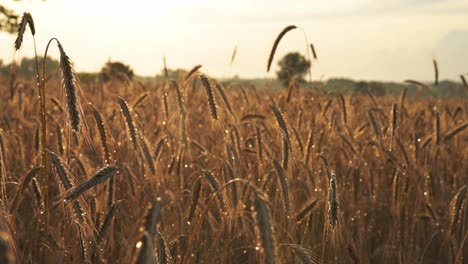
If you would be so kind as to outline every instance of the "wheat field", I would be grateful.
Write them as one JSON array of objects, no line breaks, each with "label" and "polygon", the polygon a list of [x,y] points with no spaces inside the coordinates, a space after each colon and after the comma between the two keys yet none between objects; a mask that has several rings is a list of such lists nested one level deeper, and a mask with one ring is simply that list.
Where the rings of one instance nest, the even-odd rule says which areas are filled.
[{"label": "wheat field", "polygon": [[[371,94],[329,94],[319,85],[302,85],[280,90],[251,86],[236,86],[208,77],[199,66],[180,79],[136,81],[115,78],[109,82],[81,82],[75,78],[70,60],[60,42],[55,38],[49,49],[57,43],[60,52],[62,80],[43,78],[38,74],[37,80],[1,80],[0,129],[0,263],[462,263],[466,262],[468,156],[467,129],[468,99],[408,96],[405,89],[399,96],[378,96]],[[34,24],[26,17],[19,31],[22,39],[28,24],[34,34]]]}]

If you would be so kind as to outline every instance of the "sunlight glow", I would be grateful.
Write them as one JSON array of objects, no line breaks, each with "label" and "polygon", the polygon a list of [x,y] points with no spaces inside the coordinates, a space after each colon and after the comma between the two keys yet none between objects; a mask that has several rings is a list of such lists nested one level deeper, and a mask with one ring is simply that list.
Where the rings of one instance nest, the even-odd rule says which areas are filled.
[{"label": "sunlight glow", "polygon": [[[432,77],[430,64],[433,57],[439,60],[442,78],[458,78],[458,74],[468,68],[467,51],[461,47],[468,45],[468,26],[465,21],[468,10],[468,0],[427,1],[411,0],[390,0],[386,1],[366,0],[346,1],[342,0],[320,1],[301,0],[292,2],[259,0],[255,1],[241,0],[233,2],[208,0],[142,1],[97,1],[91,0],[71,1],[50,0],[10,2],[9,6],[18,12],[32,11],[38,31],[36,39],[40,50],[51,36],[59,38],[69,53],[79,71],[97,71],[109,59],[122,61],[132,66],[137,74],[153,76],[160,73],[162,68],[162,55],[166,55],[168,68],[188,68],[201,63],[207,74],[219,77],[239,75],[243,77],[274,77],[275,61],[271,74],[265,72],[265,63],[276,35],[287,25],[294,24],[303,28],[315,46],[320,59],[313,67],[314,78],[343,77],[388,80],[402,80],[407,78],[428,79]],[[291,51],[307,52],[302,32],[288,34],[278,49],[277,59]],[[8,61],[12,59],[11,49],[14,37],[0,32],[1,59]],[[20,56],[32,56],[32,45],[27,36]],[[236,59],[231,68],[229,62],[233,49],[237,46],[238,50]]]}]

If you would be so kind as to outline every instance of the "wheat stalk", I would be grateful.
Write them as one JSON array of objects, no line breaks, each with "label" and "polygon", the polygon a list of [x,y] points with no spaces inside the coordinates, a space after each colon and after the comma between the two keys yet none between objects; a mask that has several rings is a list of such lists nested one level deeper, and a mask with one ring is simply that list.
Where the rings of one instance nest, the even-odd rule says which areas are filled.
[{"label": "wheat stalk", "polygon": [[18,50],[20,49],[23,41],[23,36],[25,32],[26,28],[26,25],[29,25],[29,27],[33,36],[35,35],[35,28],[33,19],[30,13],[24,12],[21,21],[19,25],[17,33],[17,37],[15,41],[15,49]]},{"label": "wheat stalk", "polygon": [[154,254],[154,250],[153,239],[149,234],[147,231],[144,231],[139,240],[136,244],[137,251],[133,260],[132,263],[137,264],[143,264],[156,263],[156,259]]},{"label": "wheat stalk", "polygon": [[[66,191],[70,189],[74,187],[67,173],[66,172],[62,162],[60,158],[55,153],[48,150],[47,150],[51,159],[52,165],[54,166],[61,183],[64,188],[65,192]],[[84,220],[84,212],[81,206],[78,201],[73,201],[73,207],[75,214],[81,224]]]},{"label": "wheat stalk", "polygon": [[127,103],[123,98],[119,97],[118,100],[121,110],[125,118],[127,126],[128,131],[130,135],[130,139],[132,142],[133,147],[136,151],[137,147],[137,143],[136,130],[134,122]]},{"label": "wheat stalk", "polygon": [[208,170],[202,170],[202,172],[203,176],[207,179],[211,186],[214,192],[218,194],[217,195],[219,201],[221,205],[222,210],[227,213],[227,209],[224,200],[223,196],[220,191],[221,190],[219,184],[217,180],[214,176],[212,172]]},{"label": "wheat stalk", "polygon": [[271,67],[272,62],[277,48],[279,44],[279,43],[286,33],[296,28],[298,28],[297,27],[293,25],[289,25],[282,30],[277,37],[274,43],[269,56],[267,66],[267,72],[269,72]]},{"label": "wheat stalk", "polygon": [[439,71],[437,62],[434,58],[433,60],[434,74],[434,81],[435,79],[434,84],[436,86],[438,86],[439,82]]},{"label": "wheat stalk", "polygon": [[60,66],[62,78],[62,85],[65,91],[67,99],[67,106],[68,114],[71,124],[72,129],[77,132],[80,130],[81,123],[80,118],[78,107],[77,89],[75,75],[71,64],[71,60],[65,52],[60,42],[57,39],[58,48],[60,52]]},{"label": "wheat stalk", "polygon": [[276,241],[274,236],[274,232],[271,220],[270,208],[268,206],[266,197],[262,194],[255,191],[254,194],[254,207],[255,211],[256,225],[259,235],[263,253],[264,255],[264,264],[272,264],[276,263],[277,250],[276,245]]},{"label": "wheat stalk", "polygon": [[38,173],[40,171],[40,167],[34,167],[23,177],[19,185],[18,186],[15,197],[10,207],[10,214],[13,214],[21,202],[22,201],[24,192],[29,184],[32,180]]},{"label": "wheat stalk", "polygon": [[199,77],[205,89],[206,94],[208,98],[208,102],[210,107],[211,114],[213,119],[217,120],[218,119],[217,108],[216,103],[214,98],[214,94],[209,80],[205,75],[201,74],[200,73]]},{"label": "wheat stalk", "polygon": [[228,110],[231,114],[235,114],[233,112],[233,110],[225,93],[222,86],[218,81],[217,83],[216,81],[215,86],[218,92],[223,100],[225,104],[228,109]]},{"label": "wheat stalk", "polygon": [[112,177],[116,174],[119,169],[118,167],[111,165],[109,165],[101,169],[91,178],[84,182],[78,186],[72,189],[69,193],[65,195],[64,200],[68,202],[72,201],[76,199],[82,194],[88,190],[103,182]]},{"label": "wheat stalk", "polygon": [[4,231],[0,231],[0,263],[7,264],[12,264],[16,263],[14,254],[10,244],[12,242],[8,233]]},{"label": "wheat stalk", "polygon": [[286,137],[284,133],[282,138],[283,138],[282,142],[283,148],[283,167],[286,172],[288,169],[289,157],[289,153],[290,147],[291,149],[290,143],[287,137]]},{"label": "wheat stalk", "polygon": [[97,109],[91,104],[89,104],[91,107],[93,111],[93,115],[97,126],[101,142],[101,146],[103,150],[104,155],[103,156],[104,161],[107,165],[111,160],[110,153],[107,142],[107,136],[106,131],[104,126],[104,122],[101,115]]},{"label": "wheat stalk", "polygon": [[311,201],[302,208],[296,216],[295,218],[297,222],[299,222],[303,220],[308,214],[314,210],[319,201],[319,199],[312,199]]},{"label": "wheat stalk", "polygon": [[196,72],[203,66],[201,65],[197,65],[193,67],[186,75],[184,79],[185,82],[187,82],[195,72]]},{"label": "wheat stalk", "polygon": [[140,139],[140,143],[142,148],[143,154],[146,159],[152,175],[155,175],[156,173],[155,164],[154,166],[154,161],[151,155],[149,146],[147,141],[143,135],[144,134],[141,134]]},{"label": "wheat stalk", "polygon": [[285,208],[289,215],[291,209],[290,206],[290,201],[289,188],[287,179],[284,168],[281,165],[278,160],[274,159],[273,162],[276,172],[280,180],[280,183],[282,191],[284,203]]},{"label": "wheat stalk", "polygon": [[142,228],[142,230],[144,230],[148,232],[150,236],[150,237],[154,237],[155,233],[156,224],[161,212],[162,206],[161,202],[161,198],[156,198],[151,204],[148,208],[145,216],[144,221]]},{"label": "wheat stalk", "polygon": [[192,196],[191,202],[192,200],[188,218],[188,221],[192,221],[191,220],[194,214],[195,210],[197,206],[200,195],[201,187],[201,181],[202,177],[200,175],[194,182],[192,189],[192,191],[191,198]]},{"label": "wheat stalk", "polygon": [[337,190],[336,175],[334,171],[331,171],[331,174],[329,188],[329,208],[328,212],[329,216],[329,221],[331,229],[335,228],[338,222],[338,211],[339,205],[337,197]]},{"label": "wheat stalk", "polygon": [[235,46],[233,52],[231,56],[230,64],[231,68],[232,66],[237,54],[237,46]]},{"label": "wheat stalk", "polygon": [[172,258],[169,249],[165,240],[162,234],[158,230],[157,235],[157,242],[158,240],[157,247],[157,253],[158,263],[161,264],[168,264],[172,263]]},{"label": "wheat stalk", "polygon": [[289,142],[290,140],[290,139],[287,127],[283,115],[276,105],[272,99],[270,106],[275,116],[277,123],[281,130],[283,134],[287,139]]},{"label": "wheat stalk", "polygon": [[467,185],[463,185],[457,192],[450,203],[449,208],[449,226],[448,231],[452,234],[454,233],[458,225],[462,225],[464,224],[460,222],[463,221],[463,217],[465,208],[466,201]]},{"label": "wheat stalk", "polygon": [[446,134],[444,138],[444,142],[448,141],[449,140],[464,130],[468,127],[468,122],[467,122],[453,129]]},{"label": "wheat stalk", "polygon": [[99,229],[95,239],[92,245],[91,246],[91,255],[94,256],[95,254],[96,248],[100,245],[103,240],[104,237],[108,231],[112,221],[115,217],[118,208],[120,203],[118,200],[116,203],[112,204],[108,211],[100,228]]},{"label": "wheat stalk", "polygon": [[465,91],[468,90],[468,84],[465,77],[462,75],[460,75],[461,80],[464,87]]}]

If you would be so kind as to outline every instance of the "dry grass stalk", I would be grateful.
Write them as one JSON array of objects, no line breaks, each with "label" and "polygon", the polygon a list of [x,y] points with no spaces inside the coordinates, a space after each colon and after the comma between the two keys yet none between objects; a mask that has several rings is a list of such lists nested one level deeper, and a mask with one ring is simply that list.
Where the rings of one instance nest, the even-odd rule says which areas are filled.
[{"label": "dry grass stalk", "polygon": [[293,25],[289,25],[283,29],[277,37],[274,43],[269,56],[268,61],[267,68],[267,72],[269,72],[271,67],[272,62],[277,48],[279,44],[279,43],[286,33],[296,28],[298,28],[297,27]]},{"label": "dry grass stalk", "polygon": [[71,189],[71,191],[65,195],[64,200],[68,202],[72,201],[78,198],[81,194],[101,183],[114,176],[117,172],[119,168],[115,166],[111,165],[109,165],[101,169],[91,178],[81,184],[75,188]]},{"label": "dry grass stalk", "polygon": [[437,62],[434,58],[433,60],[434,74],[434,84],[436,87],[439,83],[439,71]]},{"label": "dry grass stalk", "polygon": [[213,119],[218,120],[217,108],[216,103],[214,98],[214,94],[209,80],[206,76],[201,74],[199,77],[205,89],[206,94],[208,98],[208,102],[210,107],[211,114]]},{"label": "dry grass stalk", "polygon": [[137,149],[137,145],[136,128],[130,111],[127,103],[123,98],[119,97],[118,100],[121,110],[125,118],[127,126],[128,131],[130,135],[130,140],[132,141],[132,145],[135,150]]},{"label": "dry grass stalk", "polygon": [[258,231],[260,239],[262,251],[264,255],[264,264],[272,264],[276,263],[277,250],[275,237],[271,219],[270,209],[267,202],[267,198],[262,194],[258,192],[254,192],[254,204],[256,223],[256,228]]}]

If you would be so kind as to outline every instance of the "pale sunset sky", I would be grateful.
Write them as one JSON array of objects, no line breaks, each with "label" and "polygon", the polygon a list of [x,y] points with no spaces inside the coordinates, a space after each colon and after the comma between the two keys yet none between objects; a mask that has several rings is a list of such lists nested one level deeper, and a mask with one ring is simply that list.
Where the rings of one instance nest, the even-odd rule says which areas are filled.
[{"label": "pale sunset sky", "polygon": [[[1,4],[19,13],[30,12],[35,20],[38,51],[41,55],[50,37],[58,38],[73,61],[77,71],[98,71],[109,58],[129,64],[138,75],[153,76],[161,72],[163,54],[166,55],[168,68],[191,68],[198,63],[204,65],[203,72],[213,77],[228,78],[237,75],[244,78],[263,77],[274,77],[278,59],[288,52],[297,51],[305,54],[307,49],[302,30],[290,31],[281,42],[270,73],[266,73],[267,58],[276,37],[283,28],[291,24],[303,28],[309,41],[314,43],[318,56],[318,62],[313,63],[312,71],[314,80],[342,77],[364,80],[400,81],[407,79],[433,80],[432,58],[438,59],[441,79],[458,79],[458,75],[468,73],[468,0],[301,0],[297,1],[255,0],[220,1],[212,0],[191,1],[187,0],[142,1],[96,0],[25,0],[18,2],[7,0],[0,0]],[[14,58],[13,47],[15,36],[0,32],[0,58],[7,64]],[[31,36],[28,28],[23,47],[18,56],[33,56]],[[237,45],[237,55],[234,64],[230,66],[231,53]],[[54,50],[49,53],[58,58],[58,52]]]}]

